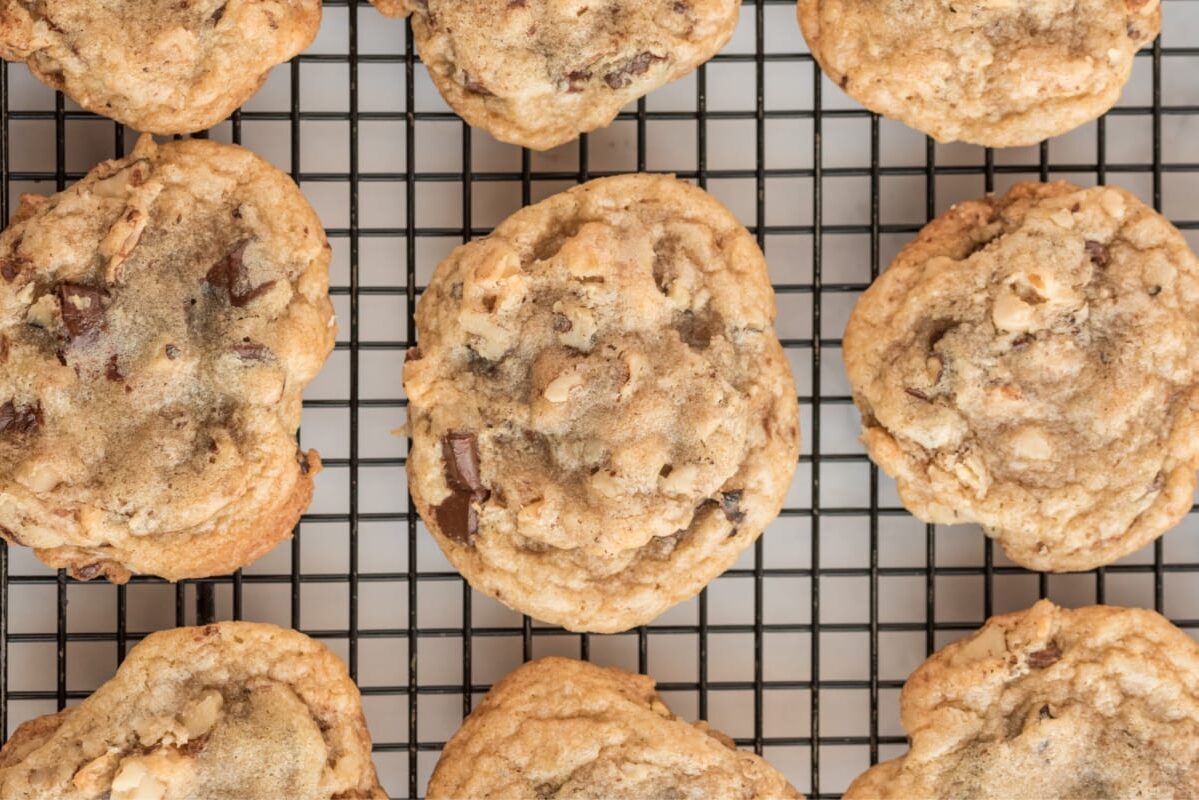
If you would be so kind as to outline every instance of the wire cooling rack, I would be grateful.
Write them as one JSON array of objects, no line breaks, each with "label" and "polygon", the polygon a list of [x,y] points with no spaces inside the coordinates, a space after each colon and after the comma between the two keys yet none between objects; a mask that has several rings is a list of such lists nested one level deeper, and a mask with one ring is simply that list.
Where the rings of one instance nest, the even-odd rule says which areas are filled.
[{"label": "wire cooling rack", "polygon": [[[384,19],[362,0],[326,0],[323,31],[308,53],[274,71],[263,91],[210,136],[244,143],[294,176],[322,216],[334,248],[333,293],[342,331],[334,355],[306,396],[301,438],[325,455],[315,500],[293,539],[235,576],[179,584],[137,577],[125,587],[78,583],[43,567],[23,548],[0,548],[0,730],[10,733],[23,720],[76,703],[109,677],[131,646],[152,630],[220,618],[246,618],[290,625],[326,642],[345,659],[362,688],[381,778],[393,797],[419,797],[443,744],[491,684],[529,657],[561,653],[650,673],[677,714],[704,718],[768,758],[810,797],[836,797],[866,766],[904,751],[897,701],[902,681],[929,653],[977,626],[989,615],[1028,606],[1041,595],[1071,606],[1097,602],[1158,608],[1195,636],[1199,627],[1199,516],[1194,513],[1164,539],[1104,570],[1065,576],[1036,575],[1015,567],[972,526],[926,526],[902,510],[892,482],[870,465],[856,439],[858,424],[840,362],[840,334],[856,296],[924,222],[954,202],[1035,178],[1123,184],[1164,212],[1199,246],[1199,0],[1165,0],[1165,36],[1137,58],[1134,75],[1118,107],[1106,118],[1038,147],[994,152],[966,146],[943,146],[862,110],[818,74],[797,29],[793,0],[746,0],[735,39],[709,65],[627,109],[613,126],[545,155],[521,151],[466,127],[440,100],[417,56],[406,23]],[[414,304],[435,265],[454,245],[481,235],[517,208],[591,177],[637,170],[672,171],[705,187],[733,209],[766,250],[780,308],[779,328],[799,386],[805,444],[783,515],[727,574],[647,627],[617,636],[580,635],[532,622],[473,592],[445,561],[418,519],[405,489],[405,441],[390,432],[404,423],[403,353],[412,342]],[[0,66],[0,216],[8,220],[20,192],[59,190],[100,161],[131,149],[133,134],[81,110],[38,84],[20,64]]]}]

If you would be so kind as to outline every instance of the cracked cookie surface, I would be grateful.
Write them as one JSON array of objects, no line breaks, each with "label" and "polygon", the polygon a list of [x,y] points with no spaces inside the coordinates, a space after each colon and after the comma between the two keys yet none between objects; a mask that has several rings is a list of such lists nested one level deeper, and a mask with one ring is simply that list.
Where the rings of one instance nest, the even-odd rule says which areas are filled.
[{"label": "cracked cookie surface", "polygon": [[992,618],[980,631],[937,652],[908,678],[900,698],[902,724],[909,734],[910,748],[905,756],[875,766],[852,783],[845,800],[884,800],[888,798],[978,798],[982,800],[1018,797],[1096,798],[1103,797],[1192,798],[1199,787],[1199,644],[1154,611],[1099,606],[1068,611],[1042,599],[1031,609]]},{"label": "cracked cookie surface", "polygon": [[78,183],[51,197],[25,196],[11,226],[0,237],[0,537],[33,548],[43,561],[85,579],[101,574],[123,582],[133,571],[175,579],[226,574],[262,555],[287,536],[311,498],[316,452],[296,452],[302,387],[315,376],[332,348],[335,331],[327,286],[330,251],[318,218],[290,178],[243,148],[194,139],[158,145],[144,136],[127,159],[100,164]]},{"label": "cracked cookie surface", "polygon": [[471,125],[483,128],[499,140],[543,151],[577,138],[578,134],[607,126],[624,106],[666,83],[687,74],[712,57],[729,40],[739,18],[740,2],[736,0],[373,0],[382,12],[393,15],[410,14],[414,37],[420,55],[446,102]]},{"label": "cracked cookie surface", "polygon": [[962,203],[925,227],[859,300],[844,334],[844,359],[863,422],[863,441],[871,457],[897,480],[903,504],[922,520],[939,523],[979,522],[1020,565],[1039,570],[1083,570],[1107,564],[1146,544],[1179,521],[1191,507],[1199,461],[1199,263],[1177,228],[1123,189],[1028,183],[1015,186],[1006,197]]},{"label": "cracked cookie surface", "polygon": [[0,751],[0,795],[9,800],[251,800],[386,799],[371,760],[371,746],[358,691],[340,660],[321,644],[297,632],[262,623],[224,622],[153,633],[133,649],[112,678],[76,707],[23,723]]},{"label": "cracked cookie surface", "polygon": [[1135,52],[1155,39],[1161,27],[1160,0],[838,0],[798,0],[798,16],[810,50],[830,79],[855,99],[872,110],[901,121],[944,142],[960,140],[993,147],[1029,145],[1073,129],[1102,115],[1114,105],[1131,74]]},{"label": "cracked cookie surface", "polygon": [[795,386],[773,327],[775,304],[762,253],[744,227],[708,193],[667,176],[631,175],[593,181],[516,213],[486,238],[458,248],[437,269],[417,308],[418,345],[404,365],[410,429],[409,485],[418,509],[450,560],[475,587],[536,618],[579,630],[620,631],[649,621],[665,608],[693,595],[731,564],[777,514],[797,463],[799,435]]},{"label": "cracked cookie surface", "polygon": [[690,798],[733,797],[756,800],[799,798],[799,793],[761,757],[735,748],[732,740],[701,722],[690,724],[672,714],[654,690],[654,682],[648,677],[565,658],[548,657],[523,665],[496,684],[446,746],[429,784],[429,799],[474,798]]},{"label": "cracked cookie surface", "polygon": [[82,107],[145,132],[160,134],[188,133],[208,128],[223,120],[262,86],[270,69],[299,53],[315,38],[321,17],[321,0],[0,0],[0,57],[26,62],[36,78],[69,96]]}]

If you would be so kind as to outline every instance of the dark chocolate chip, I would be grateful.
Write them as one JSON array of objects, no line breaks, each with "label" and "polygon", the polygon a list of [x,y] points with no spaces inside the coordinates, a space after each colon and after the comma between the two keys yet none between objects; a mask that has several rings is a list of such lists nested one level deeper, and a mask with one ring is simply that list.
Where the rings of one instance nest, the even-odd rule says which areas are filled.
[{"label": "dark chocolate chip", "polygon": [[1062,653],[1056,644],[1052,642],[1043,649],[1029,653],[1027,661],[1029,666],[1034,669],[1043,669],[1057,662],[1061,657]]},{"label": "dark chocolate chip", "polygon": [[207,273],[205,280],[212,287],[225,290],[232,306],[240,308],[245,306],[267,292],[275,285],[276,281],[272,280],[255,287],[243,290],[238,287],[244,282],[243,267],[244,254],[249,242],[244,240],[222,259],[214,264]]},{"label": "dark chocolate chip", "polygon": [[924,402],[930,402],[930,397],[925,393],[918,389],[906,386],[904,390],[906,394]]},{"label": "dark chocolate chip", "polygon": [[638,76],[646,73],[654,62],[667,60],[662,56],[658,56],[650,52],[642,52],[632,58],[616,69],[603,76],[605,82],[611,89],[616,90],[626,88],[632,84],[634,76]]},{"label": "dark chocolate chip", "polygon": [[1048,705],[1043,705],[1039,711],[1039,718],[1043,720],[1046,719],[1056,719]]},{"label": "dark chocolate chip", "polygon": [[107,362],[105,374],[107,379],[111,381],[118,382],[122,381],[124,377],[120,370],[117,355],[113,354]]},{"label": "dark chocolate chip", "polygon": [[104,319],[104,300],[107,295],[105,291],[99,288],[76,284],[64,283],[59,286],[58,292],[63,323],[71,340],[90,337],[103,328]]},{"label": "dark chocolate chip", "polygon": [[436,509],[436,517],[439,529],[449,538],[467,545],[478,530],[478,516],[473,504],[475,495],[471,492],[455,489]]},{"label": "dark chocolate chip", "polygon": [[587,70],[577,70],[569,72],[566,76],[565,81],[568,93],[579,93],[585,90],[587,83],[591,80],[593,73]]},{"label": "dark chocolate chip", "polygon": [[10,258],[5,258],[0,261],[0,274],[6,282],[11,282],[16,278],[20,271],[20,264],[18,260]]},{"label": "dark chocolate chip", "polygon": [[1160,294],[1162,290],[1161,286],[1156,285],[1151,287],[1148,291],[1149,297],[1155,297]]},{"label": "dark chocolate chip", "polygon": [[846,74],[840,78],[839,83],[840,88],[846,89],[849,83],[849,76]]},{"label": "dark chocolate chip", "polygon": [[79,580],[86,581],[96,577],[104,570],[101,563],[91,563],[80,567],[71,569],[72,576]]},{"label": "dark chocolate chip", "polygon": [[224,15],[226,10],[227,4],[222,4],[214,11],[210,18],[214,26],[218,23]]},{"label": "dark chocolate chip", "polygon": [[740,509],[740,504],[743,494],[743,490],[730,490],[722,493],[721,502],[721,509],[727,520],[735,524],[742,522],[746,518],[746,513]]},{"label": "dark chocolate chip", "polygon": [[203,751],[207,743],[207,734],[196,738],[190,739],[179,748],[180,752],[189,757],[195,758]]},{"label": "dark chocolate chip", "polygon": [[25,546],[25,543],[19,538],[15,532],[3,526],[0,526],[0,539],[3,539],[15,544]]},{"label": "dark chocolate chip", "polygon": [[689,5],[684,2],[674,2],[672,7],[674,12],[679,14],[686,13],[689,9]]},{"label": "dark chocolate chip", "polygon": [[480,96],[493,96],[493,93],[481,82],[471,77],[469,73],[463,73],[463,86],[467,91]]},{"label": "dark chocolate chip", "polygon": [[180,350],[175,344],[167,344],[165,347],[165,352],[169,360],[174,360],[178,357]]},{"label": "dark chocolate chip", "polygon": [[562,333],[571,331],[573,327],[571,320],[564,315],[556,312],[553,316],[552,326],[555,331]]},{"label": "dark chocolate chip", "polygon": [[1030,333],[1022,333],[1012,341],[1012,349],[1015,351],[1021,351],[1028,347],[1035,339]]},{"label": "dark chocolate chip", "polygon": [[405,354],[405,363],[412,361],[420,360],[423,357],[419,347],[412,347],[407,350]]},{"label": "dark chocolate chip", "polygon": [[445,460],[446,479],[452,487],[476,493],[485,491],[480,478],[477,438],[472,432],[450,432],[442,438],[443,456]]},{"label": "dark chocolate chip", "polygon": [[35,432],[43,422],[41,404],[19,408],[11,400],[0,406],[0,433],[11,432],[21,434]]},{"label": "dark chocolate chip", "polygon": [[297,458],[302,476],[309,474],[311,468],[309,463],[307,454],[302,451],[297,451]]},{"label": "dark chocolate chip", "polygon": [[233,350],[242,360],[259,361],[267,361],[272,359],[274,354],[267,346],[253,341],[243,341],[233,344]]},{"label": "dark chocolate chip", "polygon": [[1085,250],[1091,261],[1096,267],[1103,268],[1109,264],[1110,258],[1110,254],[1108,248],[1103,244],[1097,241],[1091,240],[1086,240],[1084,246]]}]

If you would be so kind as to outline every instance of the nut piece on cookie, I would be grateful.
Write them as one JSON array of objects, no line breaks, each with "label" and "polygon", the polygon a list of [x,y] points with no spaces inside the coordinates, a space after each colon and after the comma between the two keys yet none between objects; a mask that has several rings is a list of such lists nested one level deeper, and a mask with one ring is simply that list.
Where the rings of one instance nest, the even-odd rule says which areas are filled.
[{"label": "nut piece on cookie", "polygon": [[287,537],[312,497],[314,472],[321,466],[315,452],[296,452],[302,392],[333,348],[335,329],[327,285],[330,250],[318,218],[290,178],[243,148],[196,139],[157,145],[145,135],[128,158],[99,164],[82,181],[49,198],[25,198],[13,224],[0,235],[0,538],[35,549],[37,557],[82,579],[100,576],[123,582],[136,572],[175,580],[229,573],[257,558]]},{"label": "nut piece on cookie", "polygon": [[669,606],[692,596],[735,561],[777,515],[797,464],[799,436],[795,385],[773,326],[775,304],[762,253],[744,227],[708,193],[666,175],[628,175],[594,181],[517,212],[486,238],[458,248],[437,268],[415,312],[420,349],[410,352],[403,369],[412,442],[407,476],[416,507],[449,559],[475,588],[541,620],[578,630],[615,632],[648,622]]},{"label": "nut piece on cookie", "polygon": [[648,677],[567,658],[548,657],[520,666],[492,689],[446,745],[428,786],[428,800],[486,797],[527,800],[557,797],[600,797],[615,800],[674,797],[779,800],[801,797],[779,772],[757,755],[736,749],[732,740],[702,722],[690,724],[672,714],[654,690],[654,682]]},{"label": "nut piece on cookie", "polygon": [[688,74],[716,54],[730,38],[739,18],[740,0],[606,0],[600,4],[588,0],[372,0],[382,13],[397,16],[410,15],[417,50],[446,102],[471,125],[485,129],[497,139],[537,150],[548,150],[611,123],[622,108],[664,84]]},{"label": "nut piece on cookie", "polygon": [[222,121],[260,88],[272,67],[297,55],[315,38],[321,19],[321,0],[122,0],[116,3],[93,0],[0,0],[0,56],[11,61],[25,61],[36,78],[65,94],[86,109],[145,132],[165,135],[196,132]]},{"label": "nut piece on cookie", "polygon": [[1131,74],[1136,51],[1153,41],[1161,29],[1161,0],[960,0],[952,3],[945,0],[798,0],[798,19],[811,51],[826,75],[857,101],[873,111],[898,120],[943,142],[962,141],[993,147],[1027,146],[1074,129],[1102,115],[1114,105]]},{"label": "nut piece on cookie", "polygon": [[386,799],[371,760],[371,746],[358,691],[342,663],[327,647],[297,632],[262,623],[226,622],[153,633],[134,648],[112,678],[76,707],[22,724],[0,751],[0,797],[27,800],[78,798],[82,800],[173,800],[234,797],[244,800],[277,800],[281,798],[329,798]]},{"label": "nut piece on cookie", "polygon": [[979,522],[1016,563],[1036,570],[1075,571],[1106,565],[1141,547],[1177,523],[1192,506],[1199,455],[1199,261],[1177,229],[1127,191],[1108,187],[1084,189],[1065,183],[1020,183],[1005,196],[959,204],[924,228],[858,301],[844,334],[844,356],[869,455],[896,480],[904,505],[920,519],[939,524]]},{"label": "nut piece on cookie", "polygon": [[909,736],[909,751],[903,757],[879,764],[854,780],[844,800],[901,800],[906,798],[1004,800],[1011,798],[1193,798],[1199,788],[1199,644],[1154,611],[1103,606],[1066,610],[1044,599],[1030,609],[992,618],[980,631],[937,652],[909,677],[900,696],[901,721]]}]

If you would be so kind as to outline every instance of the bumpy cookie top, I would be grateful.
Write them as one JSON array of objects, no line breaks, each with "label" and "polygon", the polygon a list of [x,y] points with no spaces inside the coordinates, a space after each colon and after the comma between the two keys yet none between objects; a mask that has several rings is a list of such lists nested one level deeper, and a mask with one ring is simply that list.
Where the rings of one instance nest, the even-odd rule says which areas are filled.
[{"label": "bumpy cookie top", "polygon": [[26,196],[14,222],[0,237],[0,536],[38,549],[37,556],[84,579],[102,573],[121,581],[132,571],[177,578],[224,574],[262,554],[289,533],[311,496],[315,454],[296,454],[302,387],[316,374],[334,344],[332,309],[327,293],[329,246],[314,213],[290,178],[241,147],[193,139],[158,146],[145,136],[127,159],[102,163],[76,185],[50,198]]},{"label": "bumpy cookie top", "polygon": [[323,645],[297,632],[259,623],[227,622],[200,627],[182,628],[152,634],[132,650],[113,678],[77,707],[22,724],[0,752],[0,795],[9,800],[172,800],[243,800],[385,798],[370,758],[371,745],[357,691],[342,662]]},{"label": "bumpy cookie top", "polygon": [[1199,262],[1175,227],[1123,189],[1028,183],[1016,186],[1007,196],[960,204],[925,228],[860,300],[844,334],[845,361],[864,426],[863,440],[873,458],[897,480],[904,504],[918,517],[935,523],[980,521],[1018,563],[1038,570],[1081,570],[1107,564],[1145,544],[1177,522],[1191,506],[1199,460],[1199,316]]},{"label": "bumpy cookie top", "polygon": [[1157,37],[1161,22],[1160,0],[798,0],[799,20],[811,51],[829,77],[862,104],[944,141],[961,140],[994,147],[1030,145],[1088,122],[1112,108],[1131,72],[1134,52]]},{"label": "bumpy cookie top", "polygon": [[1194,797],[1199,785],[1199,644],[1153,611],[1097,606],[1070,611],[1043,600],[1028,610],[993,618],[979,632],[936,653],[908,679],[901,696],[902,723],[909,734],[910,750],[904,757],[878,765],[858,778],[845,795],[846,800],[882,800],[886,798],[1039,798]]},{"label": "bumpy cookie top", "polygon": [[776,310],[761,251],[731,213],[703,191],[667,176],[633,175],[593,181],[514,214],[489,237],[457,249],[438,267],[417,309],[418,345],[404,368],[412,438],[409,483],[419,509],[452,561],[476,587],[542,620],[580,629],[612,631],[647,622],[669,605],[692,595],[729,565],[777,514],[797,461],[798,427],[795,386],[772,326]]},{"label": "bumpy cookie top", "polygon": [[446,746],[428,787],[429,800],[467,798],[600,798],[639,800],[643,798],[799,798],[785,778],[759,756],[735,749],[734,742],[701,722],[692,725],[674,716],[655,692],[650,678],[571,659],[552,657],[525,664],[494,687]]},{"label": "bumpy cookie top", "polygon": [[0,57],[27,62],[34,75],[89,110],[144,131],[161,134],[187,133],[207,128],[223,120],[261,86],[270,68],[300,53],[314,39],[322,16],[319,0],[43,0],[0,0]]},{"label": "bumpy cookie top", "polygon": [[740,0],[390,0],[373,0],[384,14],[413,13],[412,25],[419,54],[448,104],[470,124],[483,128],[500,140],[540,150],[552,148],[610,123],[622,107],[662,85],[688,73],[713,56],[730,38],[739,18]]}]

